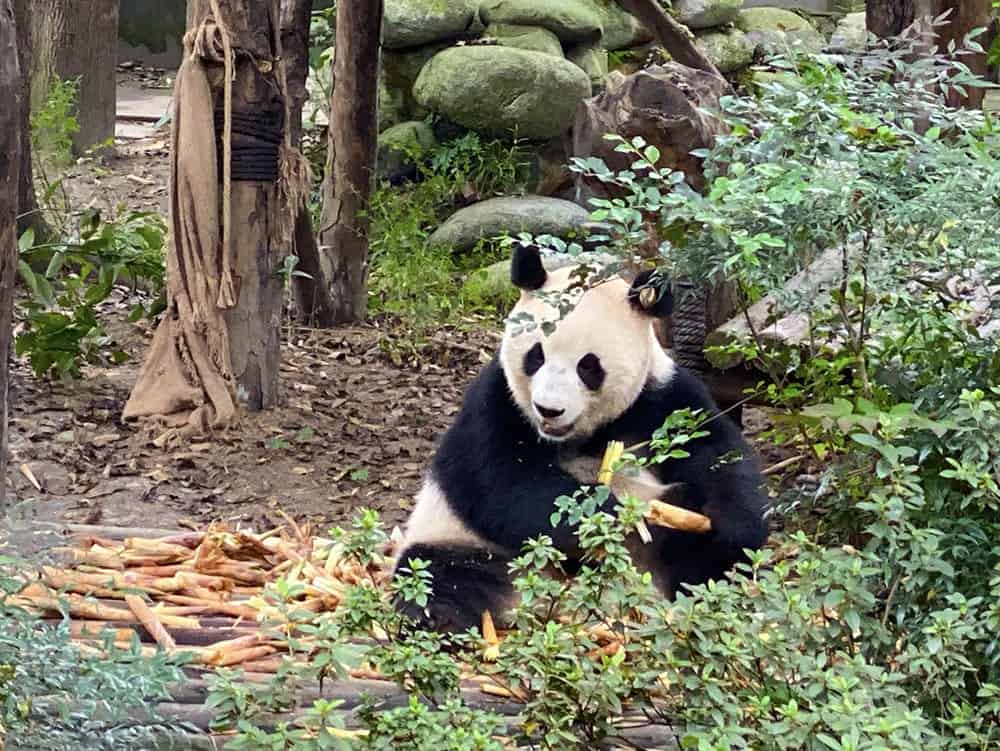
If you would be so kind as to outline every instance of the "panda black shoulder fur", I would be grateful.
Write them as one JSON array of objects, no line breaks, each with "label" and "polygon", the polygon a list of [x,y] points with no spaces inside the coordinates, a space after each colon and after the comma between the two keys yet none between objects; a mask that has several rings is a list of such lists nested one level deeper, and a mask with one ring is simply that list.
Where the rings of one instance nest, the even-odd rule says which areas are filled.
[{"label": "panda black shoulder fur", "polygon": [[[479,624],[483,609],[498,615],[515,601],[507,566],[527,539],[547,533],[573,564],[580,551],[574,529],[564,525],[553,528],[550,519],[556,497],[573,494],[581,484],[594,484],[607,442],[619,439],[629,446],[647,440],[673,411],[684,408],[719,412],[705,387],[694,375],[676,365],[659,344],[652,325],[654,317],[668,315],[672,303],[668,292],[647,310],[639,302],[638,290],[649,280],[646,272],[631,285],[616,277],[586,289],[565,318],[537,293],[566,293],[575,287],[572,267],[546,273],[537,248],[518,247],[512,262],[512,279],[522,296],[513,310],[499,352],[468,389],[459,415],[442,439],[408,521],[397,559],[397,570],[418,558],[430,562],[432,597],[426,608],[409,612],[422,626],[442,630],[461,630]],[[719,578],[750,550],[763,546],[768,532],[763,516],[766,501],[757,459],[735,425],[724,415],[707,423],[708,436],[685,446],[691,456],[654,465],[639,476],[616,477],[610,486],[615,494],[630,493],[646,501],[663,497],[667,484],[686,483],[682,500],[671,494],[670,501],[707,515],[712,521],[711,533],[697,534],[655,527],[651,544],[633,543],[636,563],[650,571],[664,596],[672,597],[679,586]],[[515,333],[515,315],[529,313],[536,323],[556,321],[555,331],[545,336],[540,325]],[[735,452],[739,460],[718,463],[719,458]]]}]

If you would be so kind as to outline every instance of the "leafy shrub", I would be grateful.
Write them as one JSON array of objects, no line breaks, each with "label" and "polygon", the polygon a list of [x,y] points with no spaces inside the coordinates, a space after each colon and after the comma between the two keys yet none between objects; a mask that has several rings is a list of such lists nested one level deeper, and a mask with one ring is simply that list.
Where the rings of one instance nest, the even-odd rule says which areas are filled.
[{"label": "leafy shrub", "polygon": [[33,751],[56,748],[67,751],[125,751],[148,747],[164,733],[177,732],[181,729],[145,713],[146,702],[168,698],[168,685],[182,678],[178,662],[162,653],[152,658],[142,658],[137,641],[129,648],[118,647],[110,640],[103,645],[106,656],[87,656],[70,640],[68,624],[45,623],[7,602],[8,596],[23,587],[24,562],[2,557],[0,561],[0,745],[12,751]]},{"label": "leafy shrub", "polygon": [[[467,718],[484,734],[496,733],[495,719],[462,705],[453,653],[525,702],[519,741],[540,748],[630,747],[628,727],[676,727],[682,749],[981,750],[1000,746],[1000,358],[996,332],[981,324],[996,313],[1000,250],[994,225],[1000,184],[999,137],[980,113],[950,110],[941,97],[950,87],[978,84],[959,62],[917,55],[914,39],[901,39],[858,58],[818,58],[777,61],[796,77],[793,85],[765,84],[759,98],[729,97],[723,104],[731,132],[703,155],[710,188],[703,196],[685,187],[682,176],[657,166],[660,155],[639,139],[618,144],[635,158],[632,169],[615,174],[597,160],[578,161],[574,168],[618,186],[624,196],[596,204],[611,249],[625,252],[656,234],[660,256],[645,261],[674,275],[736,282],[745,308],[829,248],[838,249],[839,274],[830,289],[777,296],[785,309],[804,313],[812,336],[794,348],[772,346],[756,335],[736,346],[771,379],[760,386],[780,407],[771,436],[818,460],[822,472],[815,490],[799,488],[774,509],[792,531],[725,581],[692,588],[667,604],[632,566],[624,541],[643,509],[628,497],[611,514],[601,487],[557,500],[557,515],[573,521],[589,557],[580,574],[567,582],[547,575],[561,558],[546,538],[529,541],[512,568],[520,601],[511,614],[515,626],[492,663],[477,635],[441,636],[410,631],[371,582],[351,589],[337,612],[316,618],[296,610],[294,586],[284,582],[274,594],[297,629],[313,638],[312,674],[342,675],[345,667],[371,663],[410,692],[415,702],[391,714],[392,727],[371,709],[359,715],[370,732],[342,735],[350,748],[370,748],[391,736],[400,748],[494,748],[486,736],[477,744],[446,731],[453,717]],[[234,711],[230,717],[245,748],[273,748],[276,736],[256,726],[259,713]],[[370,513],[343,539],[347,552],[368,561],[381,536]],[[424,566],[418,563],[392,583],[392,591],[419,604],[433,585]],[[660,442],[668,454],[698,428],[696,416],[670,418]],[[305,735],[283,748],[318,749],[316,720],[301,719]]]},{"label": "leafy shrub", "polygon": [[[35,244],[33,230],[26,231],[19,241],[20,254],[19,271],[28,291],[23,329],[17,337],[15,346],[17,354],[27,356],[36,374],[78,377],[82,363],[98,361],[109,341],[97,316],[97,308],[110,294],[114,286],[123,281],[142,285],[160,297],[148,311],[139,303],[132,309],[130,321],[162,309],[165,274],[164,259],[165,222],[158,213],[129,211],[105,221],[95,212],[87,212],[81,220],[78,241]],[[109,356],[116,362],[124,360],[124,353],[114,349]],[[44,266],[43,273],[35,270]]]},{"label": "leafy shrub", "polygon": [[420,174],[418,182],[399,188],[384,184],[378,187],[369,208],[371,247],[371,273],[369,283],[369,301],[372,312],[393,314],[404,328],[401,344],[418,344],[429,326],[455,322],[474,313],[496,313],[507,300],[502,294],[497,297],[481,286],[463,289],[462,279],[471,271],[499,259],[501,252],[498,243],[483,241],[470,253],[455,255],[450,248],[434,247],[427,242],[433,230],[457,208],[466,202],[501,194],[520,192],[523,188],[525,157],[520,148],[497,140],[485,141],[476,134],[470,133],[432,148],[426,155],[414,149],[408,156],[416,162]]}]

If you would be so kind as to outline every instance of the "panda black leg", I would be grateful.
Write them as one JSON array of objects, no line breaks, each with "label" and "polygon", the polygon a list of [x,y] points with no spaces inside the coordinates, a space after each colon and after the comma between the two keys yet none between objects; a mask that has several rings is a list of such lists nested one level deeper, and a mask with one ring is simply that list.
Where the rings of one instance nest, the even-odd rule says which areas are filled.
[{"label": "panda black leg", "polygon": [[409,568],[411,560],[418,559],[428,562],[431,576],[431,595],[425,608],[397,597],[396,608],[411,619],[418,628],[443,632],[461,632],[473,627],[481,627],[483,611],[489,610],[494,617],[511,604],[513,589],[508,571],[509,557],[472,547],[444,546],[417,544],[403,550],[396,567],[397,572]]}]

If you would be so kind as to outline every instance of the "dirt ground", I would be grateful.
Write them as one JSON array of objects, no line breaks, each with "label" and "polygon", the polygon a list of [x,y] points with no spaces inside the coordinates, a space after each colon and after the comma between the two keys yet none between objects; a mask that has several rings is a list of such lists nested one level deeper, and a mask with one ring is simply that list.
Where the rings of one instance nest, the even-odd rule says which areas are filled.
[{"label": "dirt ground", "polygon": [[[119,419],[152,335],[152,323],[127,324],[126,290],[105,305],[104,320],[110,333],[130,358],[124,365],[88,369],[80,381],[59,383],[36,379],[24,361],[15,362],[12,375],[9,487],[13,487],[13,519],[169,528],[226,520],[265,529],[283,522],[280,511],[322,525],[345,522],[362,505],[378,509],[390,525],[403,522],[435,444],[459,408],[464,389],[496,347],[500,332],[476,327],[435,331],[432,346],[416,361],[395,365],[380,344],[386,335],[377,323],[328,331],[293,329],[283,335],[282,404],[277,410],[246,416],[234,428],[172,451],[157,444],[157,431]],[[123,145],[107,165],[79,167],[66,184],[75,207],[125,204],[132,208],[166,210],[168,154],[165,134]],[[768,423],[762,411],[745,412],[747,434],[758,434]],[[781,453],[760,445],[765,465],[783,458]]]}]

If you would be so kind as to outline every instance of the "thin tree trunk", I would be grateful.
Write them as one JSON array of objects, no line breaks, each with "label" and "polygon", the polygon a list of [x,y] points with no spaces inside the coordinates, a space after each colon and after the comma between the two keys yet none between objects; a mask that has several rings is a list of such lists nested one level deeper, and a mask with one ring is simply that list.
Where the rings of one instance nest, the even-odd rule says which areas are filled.
[{"label": "thin tree trunk", "polygon": [[18,193],[18,216],[17,230],[19,234],[30,228],[34,230],[36,240],[44,240],[51,237],[52,231],[41,212],[38,205],[34,186],[30,126],[30,75],[32,56],[32,25],[29,10],[32,0],[13,0],[17,35],[17,51],[19,71],[21,77],[19,122],[21,150]]},{"label": "thin tree trunk", "polygon": [[[281,21],[283,53],[290,104],[290,131],[292,144],[298,148],[301,144],[303,107],[308,98],[306,83],[309,71],[309,45],[313,0],[282,0],[282,14]],[[322,307],[324,298],[319,295],[317,281],[322,273],[317,243],[308,206],[303,206],[296,217],[293,252],[299,260],[297,269],[309,276],[295,276],[293,281],[296,303],[300,316],[310,324],[318,319],[332,320],[333,314],[329,306]]]},{"label": "thin tree trunk", "polygon": [[318,322],[323,326],[362,320],[367,312],[368,220],[363,216],[372,192],[378,128],[377,100],[380,35],[383,13],[383,0],[339,0],[337,10],[334,80],[329,131],[329,146],[320,239],[320,274],[317,280],[317,296],[329,310],[329,316],[318,316]]},{"label": "thin tree trunk", "polygon": [[693,37],[687,29],[666,12],[657,0],[618,0],[618,4],[654,33],[660,43],[675,61],[688,67],[706,71],[722,78],[717,68],[695,43]]},{"label": "thin tree trunk", "polygon": [[0,0],[0,100],[6,104],[0,113],[0,510],[6,506],[8,434],[8,385],[14,285],[17,265],[16,223],[20,165],[19,148],[21,137],[20,123],[22,84],[18,65],[17,38],[14,11],[10,0]]},{"label": "thin tree trunk", "polygon": [[[279,5],[276,0],[188,0],[189,36],[205,42],[196,46],[206,57],[197,57],[189,47],[175,83],[171,183],[171,228],[168,258],[168,307],[125,411],[124,417],[171,416],[174,423],[186,422],[188,435],[233,423],[239,401],[253,411],[273,406],[278,398],[282,280],[279,272],[291,241],[289,201],[281,194],[277,180],[284,106],[278,70],[262,63],[280,58]],[[224,101],[227,76],[223,38],[232,40],[232,168],[230,220],[227,227],[225,205]],[[220,5],[221,27],[211,22],[214,3]]]},{"label": "thin tree trunk", "polygon": [[33,108],[37,109],[44,101],[54,76],[64,80],[79,79],[78,117],[79,129],[73,140],[74,150],[78,155],[95,145],[113,138],[116,112],[116,66],[119,0],[32,0],[31,5],[32,36],[34,40],[31,99]]}]

